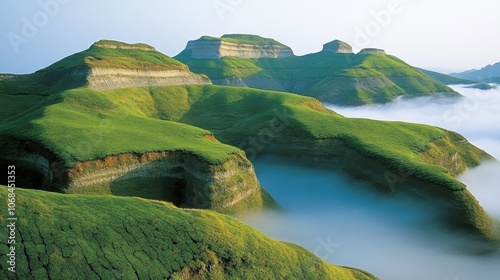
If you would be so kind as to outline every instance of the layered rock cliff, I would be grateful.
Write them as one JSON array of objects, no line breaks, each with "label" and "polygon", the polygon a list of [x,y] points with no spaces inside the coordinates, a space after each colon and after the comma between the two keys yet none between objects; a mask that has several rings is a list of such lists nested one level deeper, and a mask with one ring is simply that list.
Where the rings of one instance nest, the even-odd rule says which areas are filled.
[{"label": "layered rock cliff", "polygon": [[186,85],[207,85],[212,83],[208,77],[190,72],[187,66],[167,56],[156,51],[154,47],[144,44],[129,44],[113,41],[103,40],[95,43],[87,50],[68,57],[50,66],[35,73],[49,82],[55,79],[62,80],[71,87],[84,85],[97,90],[110,90],[119,88],[134,87]]},{"label": "layered rock cliff", "polygon": [[[230,159],[223,163],[217,164],[211,164],[192,154],[179,151],[169,151],[113,155],[91,161],[79,162],[70,167],[66,166],[52,153],[48,150],[35,143],[19,141],[12,139],[0,145],[1,161],[16,165],[16,169],[23,173],[29,172],[37,180],[26,187],[69,193],[100,194],[114,194],[114,186],[130,180],[139,182],[137,188],[161,188],[176,195],[172,200],[179,206],[189,208],[210,209],[225,213],[238,213],[261,209],[264,205],[263,199],[264,195],[258,181],[253,167],[242,152],[231,155]],[[169,179],[167,184],[160,186],[151,186],[158,183],[157,178]]]},{"label": "layered rock cliff", "polygon": [[252,38],[246,38],[250,35],[225,35],[220,38],[216,38],[205,36],[193,41],[189,41],[186,47],[186,50],[191,52],[191,58],[198,59],[219,59],[223,57],[258,58],[285,58],[294,56],[292,49],[280,43],[270,39],[263,38],[256,36],[252,36]]},{"label": "layered rock cliff", "polygon": [[225,85],[291,92],[314,97],[324,102],[340,105],[357,105],[390,102],[399,96],[414,97],[445,94],[451,96],[459,96],[452,89],[428,76],[400,59],[387,54],[384,50],[367,48],[354,55],[351,45],[336,39],[323,45],[322,51],[295,57],[289,48],[278,42],[252,35],[225,35],[220,38],[204,37],[194,41],[190,41],[185,49],[175,57],[190,67],[193,72],[207,75],[215,85]]},{"label": "layered rock cliff", "polygon": [[89,87],[98,90],[110,90],[119,88],[134,87],[157,86],[191,85],[206,85],[211,84],[209,78],[203,75],[198,75],[182,69],[176,70],[134,70],[126,69],[104,68],[89,68],[86,77],[85,77]]}]

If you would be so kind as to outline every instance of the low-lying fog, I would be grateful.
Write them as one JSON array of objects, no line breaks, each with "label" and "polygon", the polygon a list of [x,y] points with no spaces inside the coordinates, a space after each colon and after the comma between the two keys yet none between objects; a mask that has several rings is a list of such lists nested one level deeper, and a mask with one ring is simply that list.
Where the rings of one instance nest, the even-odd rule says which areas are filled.
[{"label": "low-lying fog", "polygon": [[[274,158],[259,158],[254,163],[260,182],[283,207],[286,211],[278,213],[270,212],[244,218],[248,223],[277,239],[291,242],[301,245],[330,263],[361,268],[370,272],[383,279],[414,279],[459,280],[466,279],[483,280],[500,279],[500,255],[484,257],[459,253],[457,249],[466,241],[439,228],[432,216],[432,210],[412,200],[380,197],[364,189],[369,187],[358,181],[354,181],[333,168],[322,166],[307,166]],[[400,100],[388,105],[368,106],[353,108],[331,108],[346,116],[427,123],[457,131],[491,154],[500,159],[500,90],[481,92],[474,90],[454,88],[468,97],[458,101],[422,99],[410,101]],[[460,177],[468,186],[484,207],[494,216],[500,219],[500,192],[494,177],[500,170],[499,163],[491,163],[469,171]]]},{"label": "low-lying fog", "polygon": [[[472,143],[500,160],[500,87],[489,90],[483,90],[468,88],[461,86],[450,86],[465,97],[458,99],[437,99],[433,98],[403,99],[384,105],[379,105],[355,107],[348,107],[327,106],[346,117],[353,117],[386,120],[396,120],[433,125],[458,132],[463,135]],[[500,219],[500,186],[496,177],[500,172],[500,161],[484,164],[477,168],[468,171],[459,177],[461,181],[467,184],[470,190],[480,202],[486,210]]]}]

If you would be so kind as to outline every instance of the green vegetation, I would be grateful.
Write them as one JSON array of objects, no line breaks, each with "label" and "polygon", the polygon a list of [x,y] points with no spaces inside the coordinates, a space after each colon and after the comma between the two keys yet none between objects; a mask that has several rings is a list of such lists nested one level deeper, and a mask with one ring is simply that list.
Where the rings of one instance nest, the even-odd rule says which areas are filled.
[{"label": "green vegetation", "polygon": [[234,34],[226,34],[219,38],[207,36],[203,36],[197,40],[214,41],[221,41],[230,43],[241,44],[262,45],[285,46],[274,39],[266,38],[256,35]]},{"label": "green vegetation", "polygon": [[[142,45],[134,49],[119,44],[114,48],[105,47],[113,42],[104,41],[81,53],[68,57],[34,74],[20,77],[8,77],[0,82],[0,103],[5,104],[0,116],[0,147],[12,140],[35,143],[53,154],[65,167],[79,169],[84,161],[97,161],[115,155],[179,151],[184,157],[182,163],[198,172],[177,187],[175,177],[153,178],[139,182],[136,178],[108,184],[94,185],[93,193],[121,195],[135,195],[180,203],[178,189],[190,184],[192,190],[218,197],[220,202],[213,209],[259,206],[272,204],[272,198],[259,187],[251,166],[239,149],[245,150],[250,158],[260,153],[274,153],[289,156],[321,157],[338,160],[343,166],[367,162],[365,173],[402,170],[424,188],[434,188],[444,203],[458,205],[455,212],[458,224],[470,227],[487,237],[493,236],[489,218],[465,188],[454,176],[490,156],[467,142],[462,136],[439,128],[424,125],[345,118],[324,107],[314,98],[288,93],[239,87],[202,86],[139,87],[102,91],[68,83],[61,71],[89,64],[90,57],[96,58],[95,64],[146,70],[158,67],[185,67],[181,63],[162,56]],[[60,195],[19,189],[19,216],[24,216],[20,237],[25,241],[20,247],[19,267],[23,274],[43,279],[60,272],[63,267],[76,267],[68,272],[91,277],[95,274],[103,278],[159,278],[170,275],[175,279],[220,279],[224,278],[239,279],[243,276],[254,275],[256,279],[271,277],[282,279],[296,277],[308,279],[348,279],[371,278],[362,272],[328,266],[297,246],[278,243],[228,217],[205,211],[180,210],[168,204],[137,199],[109,196]],[[252,77],[279,78],[290,81],[304,78],[310,89],[328,88],[330,74],[349,81],[375,79],[390,100],[401,90],[420,89],[424,91],[435,82],[426,81],[424,75],[392,56],[339,54],[322,52],[298,58],[276,59],[250,59],[226,58],[219,60],[197,60],[202,67],[205,62],[223,76],[232,71],[248,71]],[[349,104],[355,104],[356,100],[377,101],[370,92],[358,91]],[[239,205],[242,187],[255,194]],[[215,185],[210,174],[224,182]],[[239,168],[248,172],[246,177],[238,172]],[[189,160],[192,154],[198,160]],[[61,83],[55,86],[50,81]]]},{"label": "green vegetation", "polygon": [[[375,279],[369,274],[360,270],[329,265],[299,246],[276,241],[231,217],[204,210],[181,210],[168,203],[134,198],[124,198],[108,196],[65,195],[17,188],[17,215],[22,218],[18,220],[16,240],[16,274],[9,273],[5,255],[9,253],[6,244],[0,245],[1,267],[0,278],[5,279],[205,279],[284,279]],[[0,197],[4,202],[7,197],[7,188],[0,186]],[[7,227],[3,226],[1,232],[2,236],[8,236]],[[5,223],[5,217],[2,212],[0,220]]]},{"label": "green vegetation", "polygon": [[[210,130],[223,142],[238,145],[250,137],[258,135],[273,125],[284,124],[283,129],[273,135],[275,143],[290,144],[309,141],[311,146],[315,140],[328,139],[337,139],[368,157],[376,159],[389,168],[405,166],[422,178],[453,189],[463,189],[464,185],[452,177],[453,173],[423,157],[423,153],[434,147],[430,144],[442,139],[454,138],[439,147],[442,154],[453,154],[458,151],[465,162],[462,171],[468,166],[476,166],[483,158],[488,158],[487,154],[471,145],[462,145],[464,138],[460,136],[452,136],[448,131],[431,126],[398,122],[386,122],[363,119],[355,119],[345,118],[325,108],[313,98],[277,92],[235,87],[207,86],[179,86],[148,89],[133,89],[134,94],[124,95],[120,89],[106,93],[109,98],[121,97],[120,101],[132,106],[126,110],[134,110],[144,114],[157,114],[160,118],[172,121],[181,122]],[[151,99],[149,107],[139,108],[137,104],[145,104],[131,101],[140,97]]]},{"label": "green vegetation", "polygon": [[99,68],[137,69],[152,70],[163,70],[180,69],[187,70],[186,66],[178,61],[158,52],[152,47],[145,44],[137,44],[131,45],[113,41],[99,41],[86,50],[67,57],[37,72],[45,72],[61,70],[72,68],[92,67]]},{"label": "green vegetation", "polygon": [[486,83],[479,83],[475,84],[467,87],[470,88],[471,88],[483,90],[489,90],[494,88],[494,87]]},{"label": "green vegetation", "polygon": [[[236,153],[238,149],[206,138],[205,135],[212,135],[210,131],[175,122],[160,120],[150,113],[133,109],[121,100],[119,95],[108,95],[103,92],[96,91],[86,88],[78,88],[51,95],[44,98],[39,96],[31,97],[5,94],[0,94],[0,99],[3,104],[11,104],[1,113],[5,116],[19,116],[18,118],[12,117],[0,123],[0,133],[3,137],[29,140],[39,143],[56,154],[69,168],[79,161],[86,161],[104,157],[108,155],[117,155],[123,153],[136,153],[167,150],[172,151],[183,151],[194,154],[211,163],[221,163],[226,161],[232,153]],[[134,90],[119,90],[121,96],[131,95],[128,102],[133,102],[139,107],[148,108],[152,100],[140,95],[133,96]],[[24,112],[19,109],[25,108],[30,110]]]},{"label": "green vegetation", "polygon": [[[451,89],[397,58],[389,55],[360,54],[321,52],[302,56],[283,58],[270,58],[252,59],[233,57],[226,57],[214,59],[191,59],[191,50],[185,50],[175,57],[187,65],[194,73],[205,74],[216,84],[225,84],[244,85],[254,88],[291,92],[314,97],[322,101],[342,105],[358,105],[370,103],[381,103],[388,102],[399,96],[407,96],[412,97],[448,93],[448,95],[459,95]],[[254,44],[261,43],[256,38]],[[221,40],[216,37],[212,40]],[[252,35],[248,35],[251,40]]]},{"label": "green vegetation", "polygon": [[474,84],[478,82],[472,80],[464,79],[449,75],[443,74],[441,73],[428,70],[417,68],[418,70],[444,84],[448,85],[461,84]]}]

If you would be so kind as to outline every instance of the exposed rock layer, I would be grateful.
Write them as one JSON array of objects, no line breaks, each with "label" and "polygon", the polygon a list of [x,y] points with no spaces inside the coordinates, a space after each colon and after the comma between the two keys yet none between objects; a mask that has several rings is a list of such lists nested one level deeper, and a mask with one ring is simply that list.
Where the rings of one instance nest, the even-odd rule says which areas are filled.
[{"label": "exposed rock layer", "polygon": [[191,57],[198,59],[217,59],[230,56],[244,58],[280,58],[293,57],[294,55],[292,50],[288,47],[280,45],[241,44],[227,42],[220,40],[205,40],[201,39],[194,41],[189,41],[186,48],[187,50],[191,50]]},{"label": "exposed rock layer", "polygon": [[195,74],[185,70],[141,70],[97,68],[90,68],[86,77],[89,87],[99,90],[110,90],[118,88],[133,87],[158,86],[191,85],[204,85],[211,84],[210,80],[205,76]]},{"label": "exposed rock layer", "polygon": [[73,167],[68,168],[58,162],[56,157],[45,149],[33,143],[26,143],[12,141],[1,147],[3,160],[14,162],[19,169],[37,171],[43,179],[43,183],[31,187],[67,192],[81,192],[82,189],[96,187],[113,183],[120,180],[157,178],[164,177],[173,178],[182,182],[180,192],[180,206],[194,208],[211,209],[226,213],[231,213],[247,211],[253,208],[263,208],[261,190],[252,165],[245,157],[243,153],[233,154],[229,160],[223,163],[214,165],[208,163],[194,155],[178,151],[170,152],[154,152],[139,154],[124,154],[83,162],[79,162]]}]

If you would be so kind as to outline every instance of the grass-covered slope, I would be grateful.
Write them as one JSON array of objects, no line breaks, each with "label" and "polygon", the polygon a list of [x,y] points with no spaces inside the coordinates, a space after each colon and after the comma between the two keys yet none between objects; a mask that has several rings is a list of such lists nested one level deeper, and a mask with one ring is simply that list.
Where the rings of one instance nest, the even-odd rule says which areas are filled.
[{"label": "grass-covered slope", "polygon": [[348,62],[345,68],[340,69],[326,77],[306,92],[307,95],[313,96],[324,102],[329,102],[344,105],[357,105],[375,103],[385,103],[394,99],[399,96],[412,97],[434,95],[438,93],[447,93],[450,95],[458,95],[450,88],[426,75],[403,61],[393,56],[376,54],[357,54]]},{"label": "grass-covered slope", "polygon": [[36,142],[50,150],[69,167],[81,161],[86,161],[127,152],[132,153],[167,150],[172,151],[184,151],[194,154],[211,163],[221,163],[226,161],[232,153],[236,153],[238,149],[211,139],[206,135],[211,135],[210,131],[172,121],[160,120],[142,112],[132,109],[125,104],[132,102],[137,107],[148,106],[138,99],[124,102],[119,96],[112,96],[86,88],[78,88],[44,97],[40,96],[11,95],[7,93],[0,94],[1,103],[8,105],[1,113],[6,117],[0,124],[0,135],[6,138],[15,138]]},{"label": "grass-covered slope", "polygon": [[[467,190],[466,186],[453,177],[462,172],[467,168],[479,165],[481,161],[493,158],[468,142],[465,138],[455,133],[431,126],[407,123],[345,118],[325,108],[313,98],[279,92],[267,91],[238,87],[204,86],[188,86],[186,87],[174,87],[130,89],[129,94],[118,91],[106,92],[109,97],[118,96],[134,110],[142,111],[142,113],[156,115],[163,119],[186,123],[208,129],[221,141],[237,146],[245,151],[250,159],[261,153],[274,153],[286,156],[301,156],[311,158],[322,158],[338,162],[338,166],[359,178],[369,181],[381,190],[392,192],[399,191],[411,193],[430,202],[435,201],[436,205],[448,207],[443,213],[446,222],[465,229],[489,240],[499,238],[490,219],[478,203]],[[147,100],[148,107],[139,108],[132,102],[127,102],[128,98]]]},{"label": "grass-covered slope", "polygon": [[[101,196],[65,195],[17,188],[17,203],[16,262],[16,273],[9,273],[7,260],[8,248],[4,243],[0,246],[1,266],[0,278],[7,279],[171,279],[375,279],[369,274],[359,270],[329,265],[301,247],[273,240],[254,229],[230,217],[203,210],[181,210],[168,203],[140,199]],[[0,197],[4,202],[7,198],[7,188],[0,186]],[[1,230],[2,236],[8,236],[7,229],[4,225]],[[5,221],[5,212],[1,211],[0,220]]]},{"label": "grass-covered slope", "polygon": [[445,85],[464,84],[475,84],[478,82],[473,80],[465,79],[461,78],[433,71],[432,71],[419,68],[417,69],[419,70],[425,74],[437,80],[442,83],[447,84]]},{"label": "grass-covered slope", "polygon": [[208,59],[192,58],[190,49],[186,49],[174,58],[188,65],[193,72],[208,75],[214,84],[227,85],[246,86],[256,88],[292,92],[315,97],[321,101],[344,105],[353,105],[388,102],[398,96],[417,96],[430,95],[444,92],[455,94],[453,90],[402,61],[390,55],[339,53],[327,51],[297,57],[252,59],[239,57],[223,57],[219,59]]},{"label": "grass-covered slope", "polygon": [[76,53],[61,60],[37,72],[43,72],[54,71],[71,68],[90,67],[109,68],[138,69],[163,70],[179,69],[186,70],[186,65],[157,51],[151,46],[144,44],[128,44],[120,42],[108,40],[102,40],[95,43],[88,49],[84,51]]},{"label": "grass-covered slope", "polygon": [[[313,98],[286,93],[235,87],[209,86],[189,86],[185,87],[170,87],[147,89],[130,89],[129,94],[123,94],[123,91],[113,91],[106,93],[109,98],[120,96],[123,103],[130,98],[148,100],[139,104],[149,106],[140,108],[131,102],[126,103],[132,106],[130,110],[141,110],[143,114],[157,115],[164,119],[190,124],[208,129],[224,142],[245,148],[242,142],[253,136],[257,136],[267,133],[265,142],[286,143],[306,142],[310,140],[312,145],[314,140],[337,139],[348,144],[365,155],[379,159],[389,167],[403,165],[451,188],[462,189],[463,185],[452,177],[469,166],[477,166],[482,159],[491,158],[483,151],[469,144],[463,137],[440,128],[425,125],[396,122],[346,118],[327,109]],[[445,137],[454,139],[441,147],[447,148],[442,153],[459,153],[465,164],[459,172],[451,172],[443,167],[429,163],[422,154],[432,149],[432,144]]]}]

